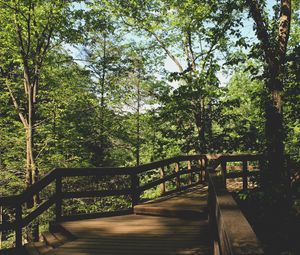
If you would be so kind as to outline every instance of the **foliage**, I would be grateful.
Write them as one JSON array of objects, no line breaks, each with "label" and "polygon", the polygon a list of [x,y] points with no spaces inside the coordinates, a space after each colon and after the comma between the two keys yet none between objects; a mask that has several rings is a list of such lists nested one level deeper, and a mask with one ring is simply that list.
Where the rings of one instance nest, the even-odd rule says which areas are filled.
[{"label": "foliage", "polygon": [[[265,86],[268,76],[261,42],[248,36],[251,23],[245,22],[247,9],[244,1],[146,0],[113,1],[101,0],[77,1],[0,1],[0,16],[3,23],[0,29],[0,159],[1,195],[17,194],[26,188],[26,126],[21,117],[28,120],[28,94],[24,88],[24,81],[26,86],[26,74],[31,77],[27,86],[38,88],[34,105],[33,141],[36,169],[43,175],[56,167],[132,166],[183,154],[206,153],[248,153],[264,152],[267,145],[265,107],[270,98]],[[300,152],[299,63],[299,1],[295,1],[289,44],[287,50],[282,96],[283,104],[283,139],[286,153],[291,154],[291,158],[299,161]],[[116,200],[77,199],[65,202],[66,210],[71,213],[97,212],[98,208],[112,209],[128,206],[128,197],[123,197]],[[277,47],[279,10],[277,3],[271,12],[263,12],[272,48]],[[77,183],[67,182],[68,188],[86,187],[89,182],[81,178]],[[141,183],[157,178],[153,172],[141,178]],[[148,198],[159,195],[159,188],[143,195]],[[262,1],[260,5],[265,11],[269,1]],[[20,37],[24,40],[24,53],[20,44]],[[120,180],[114,179],[121,188]],[[172,63],[170,69],[165,63]]]}]

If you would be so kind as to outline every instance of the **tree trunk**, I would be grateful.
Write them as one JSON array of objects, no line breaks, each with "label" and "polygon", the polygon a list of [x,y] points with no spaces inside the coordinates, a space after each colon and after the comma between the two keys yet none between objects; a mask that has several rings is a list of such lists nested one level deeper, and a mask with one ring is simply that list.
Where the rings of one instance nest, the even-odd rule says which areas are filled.
[{"label": "tree trunk", "polygon": [[137,118],[136,135],[136,165],[139,166],[140,164],[140,106],[141,100],[140,83],[140,75],[138,75],[137,80],[137,112],[136,110]]},{"label": "tree trunk", "polygon": [[213,137],[212,120],[212,106],[210,101],[207,105],[208,106],[206,116],[207,131],[208,139],[208,143],[206,149],[207,149],[206,153],[213,149]]},{"label": "tree trunk", "polygon": [[266,140],[267,144],[266,145],[267,167],[265,170],[265,173],[263,177],[263,184],[267,190],[272,187],[278,189],[278,192],[281,193],[283,198],[287,196],[289,184],[289,177],[288,170],[285,166],[284,149],[284,133],[282,103],[282,82],[274,79],[270,79],[267,85],[269,90],[270,98],[267,102],[266,109],[266,125],[265,123]]},{"label": "tree trunk", "polygon": [[105,129],[105,97],[106,77],[106,71],[107,67],[106,62],[107,52],[106,54],[107,48],[107,42],[106,35],[104,32],[103,39],[103,55],[102,68],[100,84],[100,152],[100,156],[96,157],[96,164],[102,166],[104,162],[105,144],[105,137],[104,133]]},{"label": "tree trunk", "polygon": [[290,30],[291,14],[291,0],[280,0],[280,13],[278,23],[278,37],[275,42],[271,35],[264,17],[264,6],[257,0],[246,0],[246,3],[249,7],[250,13],[256,24],[256,28],[257,36],[261,43],[261,47],[265,54],[265,58],[267,66],[266,73],[268,75],[266,85],[270,98],[266,106],[266,133],[267,147],[266,151],[267,157],[266,167],[263,179],[263,183],[267,189],[271,188],[274,190],[278,190],[279,197],[283,198],[287,196],[287,191],[289,188],[288,181],[289,183],[288,172],[284,165],[284,132],[282,106],[282,97],[284,81],[284,69],[286,61],[286,53]]},{"label": "tree trunk", "polygon": [[198,151],[200,154],[205,153],[206,149],[205,132],[205,108],[204,110],[205,102],[203,98],[199,100],[201,101],[199,102],[198,100],[197,105],[197,109],[195,109],[195,114],[194,112],[196,126],[198,135],[199,146]]},{"label": "tree trunk", "polygon": [[[27,117],[26,138],[26,184],[27,188],[37,182],[39,178],[38,168],[36,167],[35,158],[35,154],[34,147],[35,149],[34,140],[34,126],[36,121],[35,116],[35,107],[34,100],[35,102],[34,87],[36,86],[26,83],[27,91]],[[30,241],[39,241],[39,225],[37,221],[33,226],[32,229],[27,231],[27,239]],[[38,194],[35,194],[30,201],[27,202],[27,208],[30,209],[33,207],[38,206],[39,202],[39,198]]]},{"label": "tree trunk", "polygon": [[205,98],[201,98],[201,110],[202,118],[201,116],[202,121],[202,125],[201,136],[202,150],[201,148],[202,153],[206,153],[207,148],[206,143],[205,132],[206,134],[206,119],[205,102]]}]

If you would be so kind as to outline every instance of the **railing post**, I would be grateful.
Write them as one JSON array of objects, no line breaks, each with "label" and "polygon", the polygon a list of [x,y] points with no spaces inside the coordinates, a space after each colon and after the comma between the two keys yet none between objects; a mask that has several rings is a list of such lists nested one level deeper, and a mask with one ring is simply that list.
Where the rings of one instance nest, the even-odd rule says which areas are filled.
[{"label": "railing post", "polygon": [[[191,162],[189,159],[187,162],[188,165],[187,166],[188,171],[189,171],[193,170],[191,168]],[[192,173],[190,173],[189,176],[189,185],[193,184],[192,183]]]},{"label": "railing post", "polygon": [[131,173],[130,178],[131,176],[131,193],[132,203],[132,207],[133,207],[139,203],[140,195],[138,190],[139,186],[139,181],[138,176],[136,172],[132,172],[134,173]]},{"label": "railing post", "polygon": [[[4,224],[3,223],[3,208],[1,204],[0,206],[0,225]],[[3,234],[2,230],[0,230],[0,251],[2,248],[2,244]]]},{"label": "railing post", "polygon": [[[176,189],[180,189],[181,184],[180,183],[180,176],[177,176],[176,179]],[[175,172],[178,173],[179,173],[179,162],[176,162],[175,165]]]},{"label": "railing post", "polygon": [[243,174],[243,178],[242,176],[243,180],[243,190],[246,190],[248,187],[248,179],[247,174],[248,170],[247,166],[248,168],[247,164],[247,160],[244,160],[243,163],[243,170],[242,168]]},{"label": "railing post", "polygon": [[258,167],[259,173],[258,178],[261,184],[262,188],[264,188],[264,184],[266,183],[266,170],[265,172],[266,168],[265,167],[266,159],[264,155],[261,155],[258,160]]},{"label": "railing post", "polygon": [[62,214],[62,176],[58,174],[56,177],[56,199],[55,210],[56,222],[59,222],[61,220]]},{"label": "railing post", "polygon": [[208,181],[209,177],[208,168],[207,170],[208,164],[208,159],[205,155],[204,159],[202,159],[204,163],[202,174],[204,170],[204,177],[203,181]]},{"label": "railing post", "polygon": [[199,180],[198,181],[199,183],[202,182],[202,159],[200,159],[198,160],[199,170],[199,178],[198,176]]},{"label": "railing post", "polygon": [[[160,184],[161,194],[162,196],[166,191],[165,182],[164,182]],[[165,176],[164,166],[163,165],[160,169],[160,179],[163,179]]]},{"label": "railing post", "polygon": [[16,248],[21,248],[22,246],[22,207],[21,203],[17,205],[16,204],[15,219],[15,236]]},{"label": "railing post", "polygon": [[199,168],[199,182],[204,182],[205,180],[205,178],[207,178],[205,170],[206,170],[206,163],[207,165],[206,159],[202,159],[204,158],[198,160]]},{"label": "railing post", "polygon": [[223,158],[221,162],[221,167],[223,179],[225,188],[227,187],[227,180],[226,182],[227,178],[227,171],[226,166],[227,168],[227,163]]}]

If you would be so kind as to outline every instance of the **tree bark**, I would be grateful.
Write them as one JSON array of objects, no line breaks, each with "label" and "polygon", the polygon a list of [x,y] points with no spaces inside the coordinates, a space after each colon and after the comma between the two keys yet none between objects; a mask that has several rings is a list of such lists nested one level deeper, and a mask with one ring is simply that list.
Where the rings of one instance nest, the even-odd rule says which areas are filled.
[{"label": "tree bark", "polygon": [[97,163],[98,166],[98,164],[103,165],[105,148],[105,135],[104,137],[105,126],[104,122],[105,116],[104,117],[105,109],[105,89],[107,65],[106,63],[107,53],[107,42],[106,35],[104,32],[103,39],[103,56],[102,67],[101,82],[100,95],[101,93],[100,106],[100,153],[101,153],[100,158]]},{"label": "tree bark", "polygon": [[138,69],[137,82],[137,112],[136,110],[137,118],[136,135],[136,165],[139,166],[140,164],[140,117],[141,99],[140,82],[140,76],[139,72],[140,72]]},{"label": "tree bark", "polygon": [[[13,15],[13,21],[15,32],[15,45],[18,49],[18,53],[21,60],[21,67],[23,70],[24,99],[25,103],[24,111],[19,105],[10,86],[10,81],[12,74],[8,74],[6,84],[15,109],[16,109],[25,130],[26,148],[25,185],[28,188],[39,180],[39,172],[36,163],[35,144],[34,137],[36,122],[36,107],[40,72],[51,42],[50,41],[57,25],[59,14],[63,7],[65,1],[59,1],[50,5],[45,21],[38,20],[38,15],[42,15],[35,8],[35,1],[29,0],[20,5],[20,1],[12,2],[9,6],[9,14]],[[27,203],[27,207],[30,208],[39,204],[39,197],[36,193]],[[37,241],[39,237],[38,232],[38,224],[35,224],[33,233],[32,240]],[[37,4],[41,7],[45,7],[42,2]]]},{"label": "tree bark", "polygon": [[205,135],[205,115],[206,117],[205,108],[205,100],[206,99],[202,98],[200,99],[199,99],[195,105],[196,105],[195,113],[194,114],[195,120],[198,136],[199,146],[198,151],[200,154],[205,153],[207,149]]},{"label": "tree bark", "polygon": [[[35,111],[35,98],[36,94],[35,93],[37,84],[31,84],[26,82],[27,92],[28,90],[27,99],[27,122],[28,124],[26,130],[26,182],[27,188],[37,182],[39,178],[39,174],[38,169],[36,165],[35,158],[35,154],[34,147],[35,149],[34,134],[34,127],[36,122]],[[39,224],[37,223],[33,225],[32,231],[27,231],[27,238],[32,241],[39,241]],[[32,200],[27,202],[27,208],[29,209],[33,207],[38,206],[39,202],[39,197],[36,193],[32,198]],[[30,77],[29,75],[26,76]]]}]

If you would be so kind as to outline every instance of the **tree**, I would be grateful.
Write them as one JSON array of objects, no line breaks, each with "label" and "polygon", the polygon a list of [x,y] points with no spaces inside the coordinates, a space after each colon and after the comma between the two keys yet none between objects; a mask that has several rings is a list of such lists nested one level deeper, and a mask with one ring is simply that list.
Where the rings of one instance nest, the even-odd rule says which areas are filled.
[{"label": "tree", "polygon": [[[39,171],[36,162],[36,158],[37,154],[36,150],[35,131],[37,127],[37,105],[39,98],[39,82],[47,53],[54,44],[54,37],[57,43],[61,43],[62,30],[66,28],[69,13],[70,1],[34,1],[30,0],[22,1],[16,1],[0,1],[1,10],[0,15],[1,19],[4,23],[0,33],[0,44],[3,48],[1,59],[5,58],[6,60],[1,66],[1,77],[11,98],[12,103],[25,131],[26,149],[26,186],[28,187],[37,182],[39,178]],[[28,203],[28,207],[39,204],[39,199],[36,194],[33,198],[32,203]],[[23,93],[20,92],[20,87],[23,81]],[[35,239],[39,238],[37,233]]]},{"label": "tree", "polygon": [[220,98],[220,102],[217,117],[218,121],[215,122],[213,127],[214,131],[213,141],[216,147],[214,151],[218,151],[217,147],[221,148],[220,152],[231,153],[262,153],[265,144],[264,133],[264,97],[263,82],[257,79],[251,80],[252,76],[249,70],[251,68],[258,69],[257,64],[252,60],[247,60],[245,64],[240,65],[236,68],[227,86],[223,90],[223,94]]},{"label": "tree", "polygon": [[[235,27],[240,21],[239,15],[228,15],[234,10],[235,2],[221,1],[185,1],[181,2],[175,1],[140,1],[136,0],[129,3],[122,1],[114,1],[111,5],[117,14],[127,26],[135,29],[140,36],[144,37],[149,47],[154,48],[161,52],[165,53],[165,57],[169,58],[177,68],[178,72],[169,73],[169,79],[179,81],[179,87],[174,94],[174,98],[181,106],[185,105],[189,112],[185,114],[190,116],[192,120],[192,125],[185,123],[191,127],[190,132],[197,133],[197,142],[193,148],[198,152],[206,152],[208,148],[206,136],[211,134],[210,112],[212,109],[211,105],[213,100],[210,91],[215,91],[218,86],[218,80],[215,73],[219,70],[218,57],[222,51],[226,51],[226,43],[229,35],[228,30],[233,34],[236,34]],[[184,110],[179,107],[181,112],[179,115],[183,118]],[[173,109],[175,114],[176,108]],[[179,102],[178,100],[186,102]]]},{"label": "tree", "polygon": [[287,55],[286,60],[287,59],[285,76],[284,97],[283,101],[284,101],[283,109],[284,113],[284,120],[286,132],[286,142],[285,147],[286,153],[290,155],[295,161],[299,162],[300,154],[299,146],[300,140],[300,123],[299,119],[300,111],[299,101],[300,89],[299,85],[300,79],[300,48],[299,44],[300,38],[300,29],[299,31],[300,23],[299,11],[300,9],[300,1],[293,1],[293,11],[294,15],[292,16],[290,37],[288,47]]},{"label": "tree", "polygon": [[260,42],[260,46],[263,52],[266,64],[265,69],[266,87],[269,94],[269,100],[266,105],[266,128],[267,154],[268,164],[267,171],[269,172],[265,178],[265,185],[271,180],[271,185],[277,186],[284,185],[287,189],[288,181],[288,174],[284,166],[284,143],[283,110],[282,112],[283,101],[282,97],[284,86],[284,79],[287,47],[289,39],[292,7],[291,4],[292,0],[282,0],[279,4],[275,6],[275,13],[277,22],[272,27],[265,13],[263,2],[259,2],[256,0],[246,0],[250,13],[255,23],[256,34]]}]

